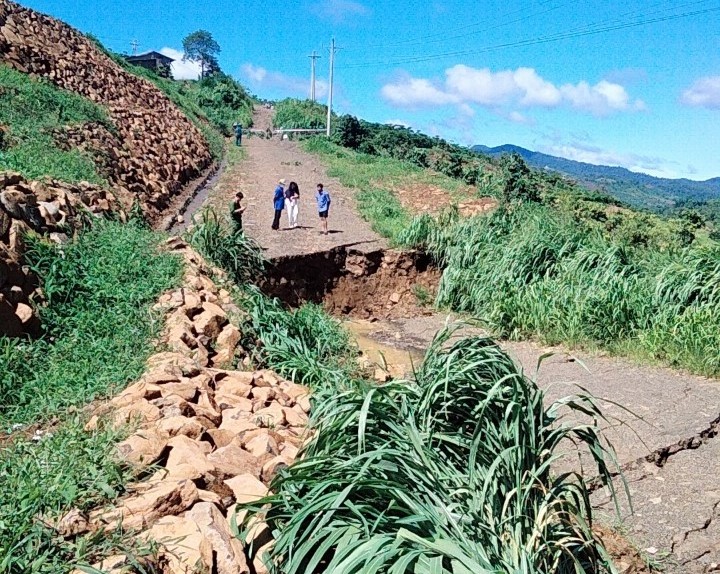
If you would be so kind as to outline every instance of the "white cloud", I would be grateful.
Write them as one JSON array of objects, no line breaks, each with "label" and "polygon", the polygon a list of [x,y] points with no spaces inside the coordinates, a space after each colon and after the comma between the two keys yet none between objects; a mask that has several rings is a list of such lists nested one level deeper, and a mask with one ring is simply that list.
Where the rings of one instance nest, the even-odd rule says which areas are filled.
[{"label": "white cloud", "polygon": [[682,93],[680,100],[682,103],[690,106],[703,107],[710,109],[720,109],[720,76],[707,76],[698,79],[687,89]]},{"label": "white cloud", "polygon": [[[622,111],[634,111],[645,109],[642,100],[633,100],[622,85],[605,80],[592,85],[584,81],[574,84],[565,84],[559,87],[541,77],[534,69],[525,67],[494,72],[487,68],[479,69],[460,64],[446,69],[444,82],[434,82],[430,80],[403,75],[382,87],[381,94],[388,102],[404,107],[437,106],[451,104],[463,106],[474,104],[500,111],[509,107],[541,107],[552,108],[566,105],[599,116],[603,116]],[[519,118],[518,112],[505,112],[504,116]]]},{"label": "white cloud", "polygon": [[[305,98],[309,97],[310,87],[310,81],[306,78],[301,78],[287,75],[280,72],[270,71],[262,67],[254,65],[250,63],[246,63],[241,68],[241,72],[254,88],[277,88],[282,90],[287,94],[301,98]],[[324,79],[316,78],[315,89],[317,99],[322,98],[326,96],[328,92],[328,84]]]},{"label": "white cloud", "polygon": [[507,114],[507,119],[515,123],[531,125],[535,122],[530,118],[519,112],[515,110]]},{"label": "white cloud", "polygon": [[574,85],[570,84],[563,85],[560,90],[564,97],[574,108],[589,112],[598,116],[605,116],[614,112],[644,109],[644,103],[639,100],[632,102],[627,92],[622,85],[603,80],[593,86],[584,81]]},{"label": "white cloud", "polygon": [[336,23],[340,23],[350,19],[369,14],[370,10],[362,4],[353,0],[321,0],[312,5],[311,10],[321,17],[326,18]]},{"label": "white cloud", "polygon": [[199,78],[201,71],[201,67],[199,62],[189,61],[183,61],[184,52],[168,47],[164,47],[158,52],[175,60],[171,64],[171,71],[174,79],[179,80],[196,80]]},{"label": "white cloud", "polygon": [[458,97],[450,94],[435,86],[428,79],[418,79],[409,77],[395,84],[387,84],[381,89],[381,93],[385,99],[400,106],[407,107],[413,107],[425,105],[441,105],[452,103],[459,102]]}]

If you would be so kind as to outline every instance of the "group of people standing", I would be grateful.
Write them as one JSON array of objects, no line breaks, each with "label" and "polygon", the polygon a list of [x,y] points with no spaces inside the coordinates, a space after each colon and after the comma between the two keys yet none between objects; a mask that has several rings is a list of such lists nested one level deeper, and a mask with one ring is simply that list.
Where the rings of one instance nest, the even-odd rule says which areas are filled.
[{"label": "group of people standing", "polygon": [[[274,218],[271,226],[273,230],[278,231],[280,227],[280,220],[283,209],[287,210],[288,224],[290,229],[298,227],[298,219],[300,194],[299,187],[296,182],[292,181],[286,186],[286,179],[280,179],[275,189],[273,201],[274,209]],[[318,183],[316,189],[316,198],[317,208],[321,224],[322,233],[328,235],[328,215],[331,201],[329,193],[325,190],[322,183]]]}]

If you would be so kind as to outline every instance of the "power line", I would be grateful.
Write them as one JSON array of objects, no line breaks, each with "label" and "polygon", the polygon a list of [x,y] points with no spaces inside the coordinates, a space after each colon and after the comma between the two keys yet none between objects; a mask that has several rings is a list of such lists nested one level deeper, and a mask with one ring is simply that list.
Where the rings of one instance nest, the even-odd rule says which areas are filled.
[{"label": "power line", "polygon": [[[618,21],[614,24],[601,26],[597,23],[586,25],[578,29],[553,35],[526,39],[518,41],[492,45],[481,48],[439,53],[419,56],[412,56],[400,57],[393,60],[373,61],[342,66],[342,69],[351,69],[368,68],[378,66],[391,66],[400,64],[417,63],[451,57],[463,56],[484,53],[497,50],[541,44],[625,29],[651,24],[696,16],[720,11],[720,7],[704,9],[628,22]],[[695,2],[687,5],[702,3],[706,0]]]}]

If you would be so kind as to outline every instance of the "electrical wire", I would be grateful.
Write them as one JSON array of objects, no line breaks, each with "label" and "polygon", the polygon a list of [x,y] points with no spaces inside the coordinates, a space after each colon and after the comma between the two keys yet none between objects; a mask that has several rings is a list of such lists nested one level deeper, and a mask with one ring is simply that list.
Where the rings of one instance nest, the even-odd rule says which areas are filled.
[{"label": "electrical wire", "polygon": [[[631,21],[616,20],[609,24],[591,23],[576,29],[547,36],[543,36],[471,49],[414,56],[397,57],[391,60],[378,60],[338,66],[339,69],[356,69],[380,66],[388,67],[401,64],[425,62],[440,59],[485,53],[498,50],[542,44],[620,30],[652,24],[703,15],[720,11],[720,6],[709,8],[662,16],[648,17],[639,20]],[[684,7],[704,3],[708,0],[702,0],[698,2],[692,2],[678,7]],[[668,10],[666,9],[652,13],[659,14]]]}]

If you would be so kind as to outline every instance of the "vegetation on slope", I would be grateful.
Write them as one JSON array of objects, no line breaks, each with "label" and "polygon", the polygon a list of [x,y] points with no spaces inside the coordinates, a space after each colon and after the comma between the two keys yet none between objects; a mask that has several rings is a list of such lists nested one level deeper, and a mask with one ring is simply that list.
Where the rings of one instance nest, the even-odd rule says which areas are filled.
[{"label": "vegetation on slope", "polygon": [[[387,185],[377,193],[377,182],[396,169],[422,181],[408,163],[418,150],[413,145],[429,145],[434,139],[409,131],[348,119],[349,128],[339,130],[336,141],[360,133],[350,147],[372,151],[374,155],[349,151],[319,139],[308,142],[305,149],[321,154],[332,170],[346,184],[357,188],[360,208],[376,230],[399,244],[429,250],[444,270],[436,305],[465,312],[484,320],[496,335],[515,339],[535,338],[544,342],[594,347],[661,361],[710,376],[720,375],[720,360],[716,351],[720,338],[720,300],[716,294],[718,245],[700,217],[690,209],[670,218],[627,208],[609,196],[583,189],[557,175],[531,170],[518,155],[509,155],[493,161],[479,178],[478,192],[490,191],[502,207],[491,215],[462,220],[454,209],[435,219],[426,214],[407,225],[410,218]],[[405,141],[404,151],[378,149],[377,142],[396,140]],[[363,206],[363,197],[373,197],[369,206]]]},{"label": "vegetation on slope", "polygon": [[426,216],[416,219],[401,239],[407,244],[428,249],[444,270],[436,302],[438,306],[470,313],[484,320],[498,335],[515,339],[536,338],[550,344],[562,343],[604,348],[653,358],[706,375],[720,375],[720,358],[717,353],[720,329],[720,246],[711,241],[708,245],[638,244],[578,222],[562,212],[534,203],[525,203],[509,208],[502,208],[487,216],[463,220],[451,213],[435,220]]},{"label": "vegetation on slope", "polygon": [[0,65],[0,170],[17,171],[31,179],[47,176],[71,183],[86,181],[100,184],[104,183],[90,156],[78,150],[65,151],[56,146],[53,133],[70,126],[91,122],[101,123],[112,129],[105,111],[102,107],[73,93],[62,90],[45,81],[33,79],[4,65]]},{"label": "vegetation on slope", "polygon": [[222,137],[232,135],[232,124],[239,121],[244,127],[252,127],[252,113],[254,101],[242,86],[231,77],[219,71],[198,81],[177,81],[163,77],[148,69],[130,64],[120,55],[109,51],[92,35],[86,36],[96,44],[97,48],[126,70],[153,83],[198,127],[209,144],[213,157],[219,160],[223,155],[224,143]]},{"label": "vegetation on slope", "polygon": [[[567,438],[587,444],[603,479],[610,480],[605,451],[594,426],[559,424],[562,412],[576,409],[601,419],[601,415],[587,398],[566,399],[545,408],[543,393],[521,373],[508,356],[487,338],[465,338],[449,346],[450,330],[438,336],[413,380],[379,386],[363,379],[353,359],[355,351],[337,323],[312,304],[291,312],[246,285],[237,298],[248,314],[243,329],[256,362],[312,387],[314,436],[304,449],[302,460],[279,472],[271,486],[272,496],[252,505],[241,526],[252,527],[257,513],[268,523],[276,540],[268,561],[272,573],[290,574],[321,571],[361,574],[374,572],[460,574],[487,572],[599,573],[613,571],[608,558],[592,532],[592,514],[585,482],[574,474],[555,475],[550,471],[560,446]],[[212,246],[220,241],[203,241],[206,256],[222,262],[224,250],[215,255]],[[235,242],[246,241],[244,234],[235,235]]]},{"label": "vegetation on slope", "polygon": [[582,185],[591,189],[596,189],[636,208],[647,209],[660,212],[686,201],[702,202],[720,196],[720,178],[704,181],[693,181],[685,179],[673,179],[656,177],[619,167],[591,164],[536,152],[514,145],[504,145],[491,148],[479,144],[471,150],[496,157],[506,154],[517,153],[531,166],[541,170],[552,170],[578,181]]},{"label": "vegetation on slope", "polygon": [[125,544],[121,538],[101,533],[73,540],[60,537],[50,525],[71,508],[87,510],[121,495],[132,474],[114,455],[115,444],[123,438],[123,431],[101,428],[95,431],[85,431],[86,416],[71,408],[114,393],[140,376],[146,358],[150,355],[159,324],[150,309],[162,292],[178,283],[182,264],[176,256],[159,252],[160,237],[135,223],[100,222],[80,234],[78,240],[60,248],[33,237],[27,260],[42,276],[46,305],[40,309],[46,332],[42,338],[32,341],[0,338],[0,428],[16,433],[3,439],[0,460],[0,571],[16,574],[69,572],[76,561],[93,562],[96,557],[114,553],[107,548]]},{"label": "vegetation on slope", "polygon": [[302,100],[289,98],[277,102],[274,107],[273,124],[274,128],[293,129],[323,129],[326,127],[327,115],[327,107],[309,100]]}]

